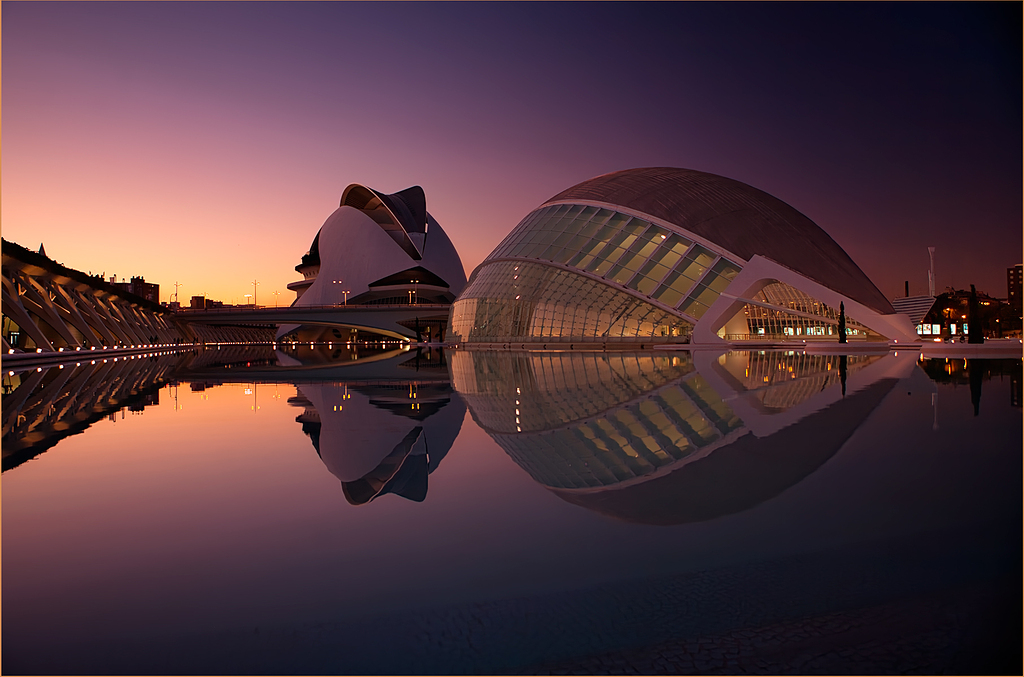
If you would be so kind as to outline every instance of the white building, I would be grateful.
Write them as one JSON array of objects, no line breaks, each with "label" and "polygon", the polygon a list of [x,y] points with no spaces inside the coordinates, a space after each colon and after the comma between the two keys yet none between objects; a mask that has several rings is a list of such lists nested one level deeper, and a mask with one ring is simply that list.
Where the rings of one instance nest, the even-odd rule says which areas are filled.
[{"label": "white building", "polygon": [[850,340],[917,340],[910,318],[900,314],[834,240],[808,218],[777,198],[736,180],[687,169],[645,168],[616,172],[591,179],[559,193],[530,213],[476,269],[452,308],[449,339],[465,343],[689,342],[707,344],[743,341],[837,341],[840,305],[844,306]]},{"label": "white building", "polygon": [[[424,192],[418,185],[393,194],[385,194],[359,184],[351,184],[344,190],[339,207],[325,220],[296,269],[304,278],[287,286],[297,294],[295,306],[408,304],[450,304],[467,283],[460,257],[442,228],[427,211]],[[294,324],[279,328],[278,338],[296,329]]]}]

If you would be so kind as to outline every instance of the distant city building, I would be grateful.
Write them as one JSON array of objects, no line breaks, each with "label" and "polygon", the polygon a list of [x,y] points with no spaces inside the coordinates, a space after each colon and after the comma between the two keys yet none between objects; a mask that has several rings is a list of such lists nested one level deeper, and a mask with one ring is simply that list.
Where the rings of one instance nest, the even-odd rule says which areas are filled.
[{"label": "distant city building", "polygon": [[561,192],[531,212],[477,268],[452,308],[449,339],[467,343],[691,342],[706,344],[751,340],[837,341],[841,303],[845,310],[848,333],[854,339],[917,340],[913,324],[894,307],[833,239],[812,221],[779,199],[736,180],[692,170],[671,168],[646,168],[622,171],[596,177]]},{"label": "distant city building", "polygon": [[[919,335],[926,339],[955,337],[968,334],[967,322],[969,317],[970,290],[958,290],[949,288],[937,296],[934,303],[920,322],[916,323]],[[984,292],[977,292],[979,322],[985,336],[1002,336],[1016,327],[1011,313],[1004,312],[1010,307],[999,299],[990,296]]]},{"label": "distant city building", "polygon": [[206,309],[223,307],[224,306],[223,302],[209,299],[202,295],[193,295],[190,300],[190,307],[194,309]]},{"label": "distant city building", "polygon": [[1013,308],[1020,310],[1022,307],[1022,287],[1024,287],[1024,264],[1018,264],[1007,269],[1007,303]]},{"label": "distant city building", "polygon": [[[427,210],[424,191],[417,185],[394,194],[385,194],[359,184],[351,184],[345,189],[338,208],[327,219],[314,238],[310,248],[295,268],[304,278],[287,286],[298,295],[293,305],[305,306],[338,305],[451,304],[467,282],[460,257],[442,228]],[[278,332],[279,338],[303,329],[302,340],[317,340],[327,329],[323,327],[300,328],[296,325],[284,325]],[[435,317],[423,315],[421,329],[441,335],[447,321],[447,311]]]},{"label": "distant city building", "polygon": [[159,285],[145,282],[144,276],[132,277],[129,282],[117,282],[115,275],[110,278],[110,284],[117,288],[128,292],[152,302],[159,304]]}]

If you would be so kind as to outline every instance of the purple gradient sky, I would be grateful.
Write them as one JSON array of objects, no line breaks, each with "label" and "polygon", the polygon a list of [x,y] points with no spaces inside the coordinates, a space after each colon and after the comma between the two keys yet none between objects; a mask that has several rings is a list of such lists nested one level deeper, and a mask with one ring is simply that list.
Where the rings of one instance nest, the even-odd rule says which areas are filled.
[{"label": "purple gradient sky", "polygon": [[1006,296],[1005,268],[1022,261],[1021,4],[681,4],[33,3],[2,3],[2,235],[34,250],[43,242],[50,257],[76,269],[158,281],[164,301],[179,281],[182,300],[199,293],[239,304],[259,278],[259,303],[290,302],[294,267],[350,182],[390,192],[421,184],[430,210],[455,242],[468,274],[533,207],[570,185],[599,174],[639,166],[679,166],[722,174],[761,188],[804,212],[842,245],[888,297],[927,291],[927,246],[936,245],[938,286],[974,284],[996,296]]}]

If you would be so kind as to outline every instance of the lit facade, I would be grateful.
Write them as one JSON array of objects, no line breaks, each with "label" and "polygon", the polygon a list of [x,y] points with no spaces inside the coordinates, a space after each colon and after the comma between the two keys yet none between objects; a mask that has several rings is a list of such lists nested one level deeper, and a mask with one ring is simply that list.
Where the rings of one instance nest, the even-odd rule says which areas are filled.
[{"label": "lit facade", "polygon": [[1024,264],[1018,264],[1007,269],[1007,303],[1013,308],[1020,310],[1024,304],[1022,301],[1022,291],[1024,291]]},{"label": "lit facade", "polygon": [[[424,193],[418,185],[391,195],[357,184],[352,184],[345,189],[338,209],[331,214],[317,233],[309,249],[295,269],[304,277],[288,286],[297,296],[293,305],[308,306],[360,305],[450,304],[465,285],[466,277],[460,257],[442,228],[427,211]],[[294,324],[279,329],[278,338],[298,330]],[[437,329],[443,329],[446,318],[442,314]],[[304,340],[318,337],[303,335]],[[325,331],[319,327],[313,333]]]},{"label": "lit facade", "polygon": [[558,194],[530,213],[478,267],[452,309],[449,338],[464,343],[684,342],[711,343],[750,340],[837,340],[840,303],[844,304],[850,338],[916,340],[913,324],[896,310],[840,247],[812,221],[778,199],[738,181],[693,170],[648,167],[593,178]]}]

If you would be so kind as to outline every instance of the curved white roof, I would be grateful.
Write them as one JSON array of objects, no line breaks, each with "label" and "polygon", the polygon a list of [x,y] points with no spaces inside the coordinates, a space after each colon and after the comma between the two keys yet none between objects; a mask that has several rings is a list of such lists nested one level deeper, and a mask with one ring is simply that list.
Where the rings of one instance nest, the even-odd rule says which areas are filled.
[{"label": "curved white roof", "polygon": [[[324,305],[342,302],[346,290],[350,298],[367,291],[370,284],[387,277],[417,267],[424,268],[443,280],[456,296],[466,284],[466,277],[460,257],[445,232],[431,215],[414,204],[412,210],[398,198],[413,188],[378,201],[375,208],[367,201],[383,195],[354,183],[347,188],[341,206],[330,215],[318,232],[310,252],[319,262],[319,271],[315,280],[296,303],[300,305]],[[350,206],[354,195],[364,198],[356,201],[360,206]],[[424,220],[422,224],[418,223],[417,211]]]}]

